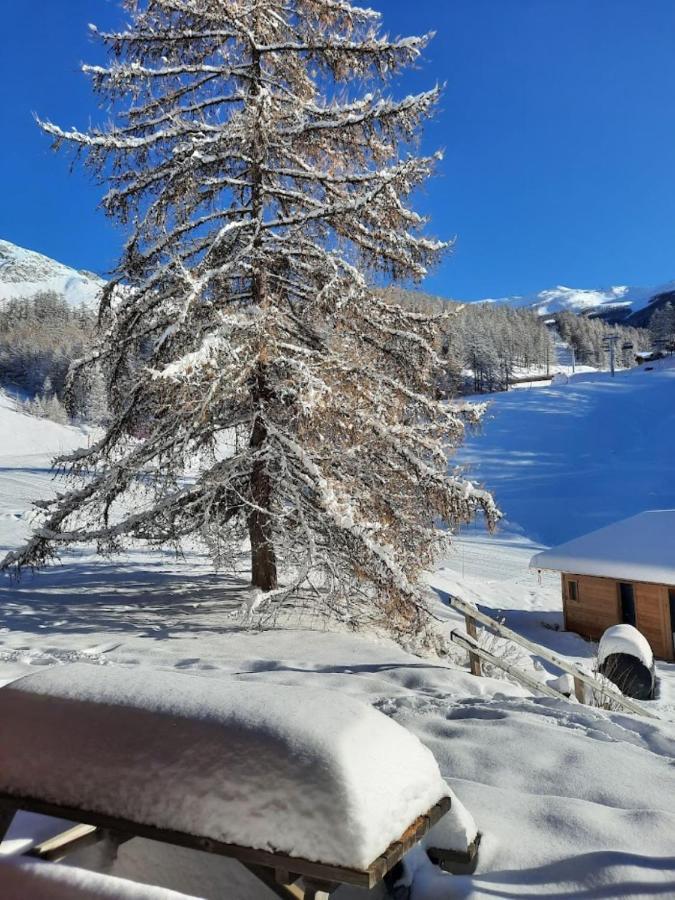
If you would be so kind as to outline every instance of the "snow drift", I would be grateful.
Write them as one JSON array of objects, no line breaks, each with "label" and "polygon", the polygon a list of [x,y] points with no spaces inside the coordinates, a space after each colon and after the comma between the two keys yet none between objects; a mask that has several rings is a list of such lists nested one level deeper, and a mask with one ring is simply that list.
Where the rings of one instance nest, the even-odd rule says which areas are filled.
[{"label": "snow drift", "polygon": [[0,878],[3,900],[96,900],[162,900],[197,900],[169,890],[134,883],[118,878],[58,864],[23,860],[0,864]]},{"label": "snow drift", "polygon": [[[54,668],[19,680],[0,690],[0,718],[13,724],[0,745],[0,790],[19,796],[23,795],[236,844],[364,870],[422,814],[450,792],[430,751],[411,733],[368,705],[338,692],[214,680],[165,672],[143,673],[77,664]],[[50,747],[49,758],[26,750],[35,747]]]}]

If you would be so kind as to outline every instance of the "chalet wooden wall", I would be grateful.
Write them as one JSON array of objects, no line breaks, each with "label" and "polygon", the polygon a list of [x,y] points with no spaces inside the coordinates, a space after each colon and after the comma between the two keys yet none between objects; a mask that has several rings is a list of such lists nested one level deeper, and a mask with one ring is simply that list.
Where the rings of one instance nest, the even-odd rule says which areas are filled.
[{"label": "chalet wooden wall", "polygon": [[[622,622],[621,606],[619,596],[619,582],[613,579],[569,574],[562,574],[563,607],[566,629],[598,641],[606,629]],[[671,629],[668,593],[669,586],[632,582],[634,588],[637,628],[644,634],[657,657],[669,660],[675,659]],[[569,581],[577,581],[579,598],[575,601],[570,598]]]}]

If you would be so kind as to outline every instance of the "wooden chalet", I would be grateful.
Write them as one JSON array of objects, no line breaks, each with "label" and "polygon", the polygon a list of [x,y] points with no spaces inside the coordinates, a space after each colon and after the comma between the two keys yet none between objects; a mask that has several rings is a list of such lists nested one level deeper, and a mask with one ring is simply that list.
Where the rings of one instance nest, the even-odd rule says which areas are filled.
[{"label": "wooden chalet", "polygon": [[671,661],[675,660],[675,510],[653,510],[631,517],[535,555],[530,564],[532,569],[557,571],[561,573],[565,629],[595,640],[599,639],[608,627],[621,623],[632,624],[647,638],[656,657]]}]

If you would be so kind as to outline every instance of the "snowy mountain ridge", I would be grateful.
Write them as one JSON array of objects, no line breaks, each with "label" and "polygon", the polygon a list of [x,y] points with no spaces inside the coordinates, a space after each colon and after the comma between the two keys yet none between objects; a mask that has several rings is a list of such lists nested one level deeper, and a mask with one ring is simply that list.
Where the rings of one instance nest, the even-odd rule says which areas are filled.
[{"label": "snowy mountain ridge", "polygon": [[76,270],[37,252],[20,247],[6,240],[0,240],[0,307],[12,299],[29,299],[40,293],[52,291],[65,298],[69,305],[76,306],[83,304],[92,307],[96,305],[98,295],[106,281],[92,273]]},{"label": "snowy mountain ridge", "polygon": [[626,317],[646,307],[661,294],[675,290],[675,281],[651,288],[622,285],[596,289],[575,288],[562,285],[533,294],[500,298],[488,298],[479,302],[487,302],[510,305],[517,308],[530,308],[542,315],[551,315],[555,313],[567,311],[577,314],[595,313],[624,312]]},{"label": "snowy mountain ridge", "polygon": [[[92,307],[96,305],[99,292],[106,282],[91,272],[79,271],[37,252],[20,247],[6,240],[0,240],[0,307],[10,299],[29,299],[40,292],[53,291],[63,296],[70,305],[77,306],[83,303]],[[595,313],[600,314],[620,312],[623,318],[645,309],[660,295],[675,290],[675,280],[652,288],[622,285],[595,289],[577,288],[561,285],[532,294],[492,298],[480,298],[469,302],[493,303],[521,308],[531,308],[543,316],[565,311],[580,314]],[[431,297],[418,291],[407,291],[390,287],[389,292],[400,301],[403,295],[408,303],[423,307],[442,302],[442,298]]]}]

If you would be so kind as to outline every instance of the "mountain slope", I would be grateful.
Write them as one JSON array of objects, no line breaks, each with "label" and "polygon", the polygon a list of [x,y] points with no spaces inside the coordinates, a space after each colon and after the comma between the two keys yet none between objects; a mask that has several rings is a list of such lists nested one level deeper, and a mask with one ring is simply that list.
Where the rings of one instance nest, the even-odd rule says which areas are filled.
[{"label": "mountain slope", "polygon": [[551,315],[555,313],[567,311],[577,314],[591,314],[609,318],[617,321],[624,320],[640,311],[644,311],[642,319],[649,319],[649,309],[655,297],[675,288],[675,281],[655,288],[645,288],[630,286],[619,286],[597,289],[578,289],[561,285],[535,294],[494,299],[482,301],[509,305],[519,308],[530,308],[542,315]]},{"label": "mountain slope", "polygon": [[521,533],[549,547],[650,508],[675,508],[675,483],[672,478],[675,413],[672,400],[675,387],[675,359],[671,358],[617,374],[613,379],[608,372],[579,374],[567,384],[532,390],[518,390],[493,396],[487,421],[479,435],[470,435],[459,456],[462,463],[468,466],[471,475],[492,490],[506,518],[502,531]]},{"label": "mountain slope", "polygon": [[65,298],[70,305],[77,306],[83,303],[89,306],[96,305],[98,295],[105,282],[94,274],[75,270],[39,253],[25,249],[4,240],[0,240],[0,306],[12,299],[29,299],[42,292],[52,291]]},{"label": "mountain slope", "polygon": [[[674,281],[654,288],[623,286],[595,289],[574,288],[561,285],[534,294],[495,298],[484,298],[474,301],[453,301],[416,290],[393,287],[383,289],[382,294],[395,303],[402,303],[416,310],[434,313],[441,312],[447,302],[481,302],[508,305],[518,308],[530,308],[542,315],[550,315],[563,311],[600,316],[610,321],[622,321],[642,327],[647,327],[652,313],[663,303],[662,297],[671,298],[675,289]],[[94,273],[76,270],[37,252],[22,248],[8,241],[0,240],[0,308],[7,300],[30,298],[41,292],[52,291],[64,297],[70,305],[96,306],[100,290],[106,282]]]},{"label": "mountain slope", "polygon": [[637,327],[648,327],[654,313],[658,310],[669,304],[675,305],[675,287],[671,286],[661,290],[653,297],[648,306],[633,312],[626,321],[626,324]]}]

